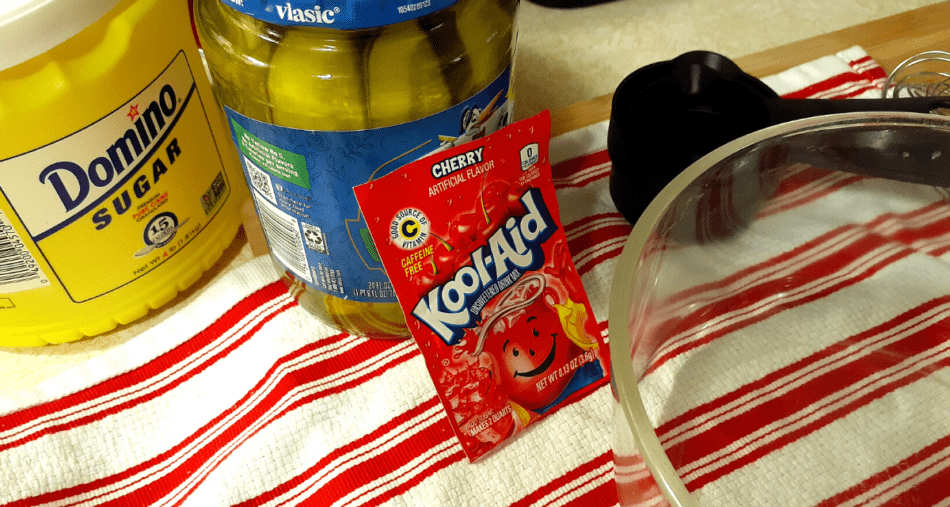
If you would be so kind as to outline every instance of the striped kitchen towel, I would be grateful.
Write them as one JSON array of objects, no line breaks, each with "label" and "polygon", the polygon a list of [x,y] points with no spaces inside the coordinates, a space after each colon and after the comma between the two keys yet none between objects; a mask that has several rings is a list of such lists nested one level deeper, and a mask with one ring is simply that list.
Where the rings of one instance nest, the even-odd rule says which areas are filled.
[{"label": "striped kitchen towel", "polygon": [[[606,386],[552,414],[498,451],[473,464],[467,462],[446,418],[414,342],[369,340],[332,331],[311,319],[278,282],[268,259],[261,257],[213,281],[196,300],[151,330],[35,387],[0,399],[0,506],[219,506],[234,505],[397,506],[617,506],[617,483],[636,486],[646,504],[664,503],[641,460],[614,461],[611,440],[613,400]],[[898,389],[907,382],[889,377],[867,388],[857,373],[831,369],[825,391],[836,393],[817,413],[747,402],[765,391],[794,388],[802,372],[844,362],[832,343],[790,367],[752,370],[729,392],[711,393],[707,399],[661,400],[653,407],[663,442],[673,449],[694,449],[693,441],[704,444],[702,456],[685,453],[683,473],[692,489],[714,500],[714,489],[742,483],[748,471],[764,463],[774,465],[784,452],[812,438],[814,428],[850,421],[872,389]],[[609,291],[615,264],[631,227],[614,208],[607,190],[610,162],[606,152],[606,121],[553,139],[551,155],[562,216],[570,248],[605,336]],[[928,206],[854,223],[829,224],[823,243],[791,250],[821,268],[814,275],[855,279],[848,287],[860,287],[899,259],[898,250],[950,238],[950,215]],[[821,484],[795,485],[824,494],[801,494],[795,506],[835,501],[886,503],[900,495],[935,491],[907,477],[946,476],[948,443],[936,442],[915,452],[887,452],[860,479],[850,470]],[[858,47],[767,78],[766,83],[788,96],[856,97],[877,94],[885,73]],[[849,344],[879,344],[879,336],[938,327],[946,302],[938,298],[915,304],[903,298],[899,313],[851,334]],[[782,199],[768,211],[780,218],[830,198],[854,182],[805,170],[782,188]],[[658,378],[681,358],[698,351],[715,336],[693,337],[701,324],[675,313],[685,340],[659,354],[647,381]],[[741,436],[726,432],[705,438],[718,419],[739,412],[750,414]],[[747,284],[733,281],[782,275],[765,260],[721,282]],[[826,272],[837,251],[877,259],[853,266],[841,259],[839,272]],[[881,252],[853,237],[855,228],[892,247]],[[932,332],[919,353],[933,355],[933,369],[941,364]],[[729,300],[717,293],[698,301],[720,309]],[[946,503],[947,487],[942,498],[927,495],[925,504]],[[938,263],[940,248],[926,254]],[[922,376],[916,369],[900,379]],[[831,289],[817,297],[836,297]],[[874,268],[864,276],[851,273]]]}]

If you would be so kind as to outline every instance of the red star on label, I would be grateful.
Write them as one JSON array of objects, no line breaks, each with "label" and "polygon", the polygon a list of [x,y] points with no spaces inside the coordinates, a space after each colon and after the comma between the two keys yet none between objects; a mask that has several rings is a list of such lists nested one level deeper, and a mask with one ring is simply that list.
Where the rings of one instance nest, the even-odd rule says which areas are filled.
[{"label": "red star on label", "polygon": [[127,115],[130,119],[130,120],[134,121],[137,116],[139,116],[138,107],[137,103],[136,105],[130,106],[130,109]]}]

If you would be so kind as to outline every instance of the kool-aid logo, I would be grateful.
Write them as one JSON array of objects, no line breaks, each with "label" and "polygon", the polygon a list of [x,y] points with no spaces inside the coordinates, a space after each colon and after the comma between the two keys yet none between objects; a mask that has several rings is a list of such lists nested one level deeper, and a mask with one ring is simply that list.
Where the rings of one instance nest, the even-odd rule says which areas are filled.
[{"label": "kool-aid logo", "polygon": [[470,256],[471,264],[459,269],[452,280],[431,290],[419,300],[411,314],[432,329],[448,346],[457,343],[463,336],[465,328],[474,327],[483,308],[491,299],[515,283],[525,272],[538,269],[545,262],[542,245],[555,232],[556,227],[538,189],[530,189],[519,199],[527,212],[519,217],[511,217],[488,239],[487,244],[476,249]]},{"label": "kool-aid logo", "polygon": [[48,165],[39,174],[39,182],[46,188],[55,193],[67,213],[79,208],[104,192],[96,189],[109,189],[123,182],[123,174],[127,169],[137,167],[141,161],[149,156],[151,146],[170,126],[178,108],[178,97],[174,89],[169,83],[161,88],[157,99],[150,102],[144,110],[135,109],[134,114],[130,111],[129,117],[136,116],[131,127],[113,141],[109,142],[98,156],[87,162],[67,161],[59,161]]}]

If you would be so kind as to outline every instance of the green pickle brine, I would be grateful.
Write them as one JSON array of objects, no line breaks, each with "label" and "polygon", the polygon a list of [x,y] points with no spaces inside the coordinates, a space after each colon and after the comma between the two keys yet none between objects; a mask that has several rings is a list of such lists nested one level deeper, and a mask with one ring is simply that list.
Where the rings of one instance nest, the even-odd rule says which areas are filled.
[{"label": "green pickle brine", "polygon": [[[302,306],[329,325],[349,333],[370,337],[409,337],[405,320],[352,191],[353,186],[371,182],[411,161],[485,135],[512,122],[511,74],[515,47],[518,0],[427,0],[411,3],[376,0],[294,1],[194,0],[195,22],[217,96],[223,106],[274,263]],[[465,174],[450,168],[441,170],[440,181],[428,191],[453,199],[452,188]],[[414,232],[410,226],[401,234],[411,242]]]}]

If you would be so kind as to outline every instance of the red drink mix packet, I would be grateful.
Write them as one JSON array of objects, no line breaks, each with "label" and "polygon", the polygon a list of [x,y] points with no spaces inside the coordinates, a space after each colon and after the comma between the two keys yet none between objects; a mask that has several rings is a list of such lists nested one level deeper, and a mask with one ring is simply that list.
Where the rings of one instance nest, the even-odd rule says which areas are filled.
[{"label": "red drink mix packet", "polygon": [[561,223],[548,157],[550,119],[547,111],[479,139],[434,153],[409,164],[380,179],[354,188],[379,254],[456,433],[470,461],[474,461],[546,415],[606,382],[609,360],[585,290],[568,251],[568,243]]}]

